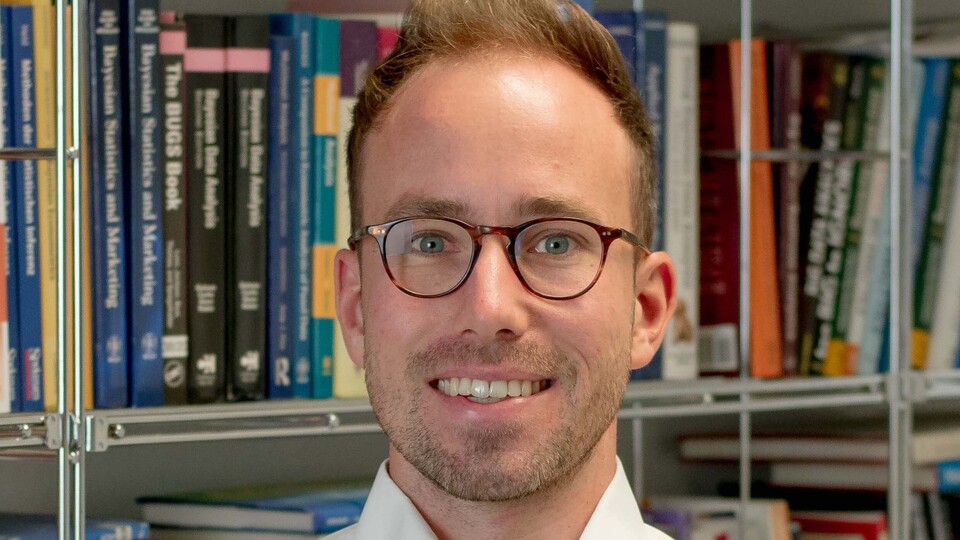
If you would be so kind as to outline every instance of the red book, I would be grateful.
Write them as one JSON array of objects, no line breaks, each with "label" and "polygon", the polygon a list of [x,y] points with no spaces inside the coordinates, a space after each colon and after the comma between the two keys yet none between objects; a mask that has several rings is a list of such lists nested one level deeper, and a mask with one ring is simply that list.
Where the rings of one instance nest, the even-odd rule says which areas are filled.
[{"label": "red book", "polygon": [[879,540],[887,538],[887,524],[886,515],[882,512],[839,512],[826,511],[822,512],[791,512],[791,520],[800,524],[802,533],[819,533],[828,534],[847,535],[858,536],[864,540]]}]

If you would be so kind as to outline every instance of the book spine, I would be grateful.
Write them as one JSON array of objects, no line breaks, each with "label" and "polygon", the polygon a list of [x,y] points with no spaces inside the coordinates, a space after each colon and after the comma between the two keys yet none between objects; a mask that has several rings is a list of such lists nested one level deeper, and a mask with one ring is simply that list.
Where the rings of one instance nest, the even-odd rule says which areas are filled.
[{"label": "book spine", "polygon": [[627,66],[631,80],[636,81],[636,74],[637,58],[636,54],[637,42],[637,18],[634,12],[630,10],[604,10],[594,13],[594,17],[611,35],[616,43]]},{"label": "book spine", "polygon": [[[951,200],[945,220],[946,224],[943,236],[943,251],[937,283],[938,292],[934,312],[931,319],[926,365],[928,370],[950,369],[958,367],[956,355],[960,354],[960,272],[956,272],[960,265],[960,186],[953,184]],[[954,174],[960,173],[954,164]]]},{"label": "book spine", "polygon": [[209,403],[222,400],[225,388],[226,309],[224,296],[225,280],[224,140],[225,55],[224,50],[225,20],[218,16],[187,15],[185,19],[187,34],[187,47],[184,55],[187,113],[192,122],[187,130],[187,173],[188,243],[191,254],[188,258],[189,308],[188,320],[190,351],[188,394],[191,403]]},{"label": "book spine", "polygon": [[[803,297],[801,303],[801,324],[800,375],[823,375],[823,363],[819,360],[825,357],[827,343],[816,342],[821,322],[831,317],[834,302],[821,302],[832,289],[833,282],[825,278],[829,238],[831,201],[833,196],[836,161],[827,160],[820,163],[815,182],[815,190],[804,274]],[[843,116],[849,78],[849,62],[847,58],[836,56],[830,68],[831,87],[829,101],[830,110],[823,124],[823,134],[820,149],[826,152],[833,152],[840,149],[843,130]]]},{"label": "book spine", "polygon": [[[795,160],[774,166],[778,199],[778,264],[783,334],[783,371],[785,375],[796,375],[798,368],[800,274],[800,224],[801,202],[800,192],[803,175],[801,164]],[[801,107],[801,57],[797,43],[792,41],[779,41],[771,44],[771,78],[773,91],[771,92],[772,146],[790,151],[800,151]]]},{"label": "book spine", "polygon": [[[700,326],[698,349],[701,374],[735,374],[739,367],[738,331],[739,315],[739,201],[736,162],[704,156],[700,161],[701,190],[700,195]],[[703,152],[735,148],[733,101],[731,92],[729,48],[725,45],[712,45],[701,48],[700,63],[700,146]]]},{"label": "book spine", "polygon": [[90,34],[93,38],[90,54],[89,106],[90,140],[89,146],[92,218],[92,255],[94,319],[93,328],[95,375],[94,405],[98,408],[126,407],[128,403],[128,367],[126,273],[127,259],[124,250],[126,231],[123,218],[125,202],[122,193],[123,156],[122,151],[122,130],[124,111],[121,103],[120,0],[97,0],[90,6]]},{"label": "book spine", "polygon": [[[831,195],[831,210],[827,236],[828,255],[824,265],[819,301],[824,306],[831,306],[829,311],[824,307],[822,314],[818,311],[814,355],[817,362],[823,365],[823,374],[830,376],[849,375],[844,337],[849,319],[848,306],[852,288],[843,289],[844,274],[857,271],[855,265],[848,264],[847,256],[859,248],[863,206],[855,163],[847,160],[837,162],[834,171],[833,191]],[[868,114],[867,109],[868,79],[877,83],[878,90],[882,91],[882,73],[879,80],[869,78],[869,61],[865,58],[851,59],[847,99],[844,114],[841,150],[862,150],[864,129]],[[874,106],[882,107],[878,101]]]},{"label": "book spine", "polygon": [[657,203],[657,219],[651,248],[655,251],[662,249],[663,237],[665,185],[665,176],[666,160],[664,144],[668,137],[667,128],[665,87],[667,47],[667,13],[659,11],[645,10],[638,17],[643,29],[643,85],[640,89],[647,115],[653,130],[656,151],[657,165],[656,199]]},{"label": "book spine", "polygon": [[[4,277],[0,283],[0,318],[2,322],[0,329],[0,386],[5,386],[5,391],[0,389],[0,411],[6,412],[10,411],[17,412],[22,408],[19,376],[18,357],[16,353],[17,329],[16,330],[17,307],[15,296],[15,286],[10,286],[11,274],[11,265],[16,259],[10,253],[14,248],[11,237],[10,220],[10,187],[9,162],[0,161],[0,232],[4,245],[0,257],[2,264],[0,275]],[[10,146],[10,106],[7,70],[7,61],[10,56],[9,11],[8,6],[0,6],[0,146]]]},{"label": "book spine", "polygon": [[695,319],[699,309],[699,225],[696,213],[689,210],[699,206],[699,192],[698,153],[696,145],[690,144],[699,134],[697,81],[698,73],[698,36],[696,27],[686,23],[669,23],[667,27],[667,85],[674,90],[666,94],[666,109],[671,127],[664,142],[666,156],[664,209],[663,246],[674,258],[677,265],[677,309],[668,327],[662,350],[662,379],[669,380],[693,379],[698,376],[697,342],[699,321]]},{"label": "book spine", "polygon": [[[36,182],[36,230],[38,275],[40,300],[41,336],[44,408],[49,412],[57,409],[57,370],[56,351],[58,346],[57,325],[57,302],[56,175],[55,162],[48,160],[41,160],[34,163]],[[34,103],[38,105],[34,111],[35,121],[34,144],[39,148],[51,148],[56,145],[55,82],[55,11],[53,3],[45,0],[30,0],[33,12],[34,82]]]},{"label": "book spine", "polygon": [[291,101],[290,146],[292,181],[288,206],[290,239],[290,256],[293,263],[290,267],[290,280],[292,304],[291,320],[292,342],[293,397],[298,398],[310,398],[312,394],[311,375],[311,338],[310,333],[311,311],[311,273],[310,217],[313,171],[313,165],[311,161],[313,109],[313,60],[314,52],[312,16],[305,14],[284,14],[270,16],[271,33],[290,36],[294,39],[294,53],[292,57],[293,77]]},{"label": "book spine", "polygon": [[[750,370],[752,377],[769,378],[783,376],[780,308],[769,298],[779,298],[777,274],[775,217],[772,166],[769,162],[755,161],[751,164],[750,200],[751,211],[750,228]],[[751,73],[751,143],[754,149],[765,150],[770,149],[769,115],[767,91],[766,58],[766,43],[762,40],[754,40],[750,43]],[[740,41],[733,41],[730,46],[732,96],[741,96]],[[732,103],[735,119],[739,118],[739,99],[735,98]]]},{"label": "book spine", "polygon": [[161,347],[163,362],[163,398],[165,404],[186,404],[188,400],[187,386],[189,350],[188,325],[188,292],[187,272],[188,242],[186,194],[186,127],[184,55],[186,48],[186,31],[184,23],[172,12],[165,12],[161,14],[160,55],[162,86],[162,132],[163,148],[162,167],[163,189],[163,213],[162,217],[164,285],[163,290],[163,335]]},{"label": "book spine", "polygon": [[939,492],[942,493],[951,493],[960,492],[960,461],[943,461],[936,464]]},{"label": "book spine", "polygon": [[[375,23],[364,21],[342,21],[341,26],[341,57],[340,61],[341,85],[338,140],[338,157],[336,190],[336,235],[337,247],[341,249],[347,248],[347,239],[351,233],[351,219],[349,203],[346,155],[347,138],[352,125],[352,111],[357,100],[356,96],[363,86],[368,72],[377,62],[378,31]],[[347,351],[339,324],[335,324],[333,395],[339,398],[362,398],[367,396],[363,370],[353,363]]]},{"label": "book spine", "polygon": [[311,365],[312,371],[312,398],[328,398],[333,396],[333,370],[334,324],[336,319],[333,272],[336,250],[336,175],[340,85],[340,24],[338,20],[316,17],[314,21],[315,65],[313,84],[314,109],[313,126],[313,162],[316,168],[313,185],[315,190],[311,211],[312,281],[311,333],[312,349]]},{"label": "book spine", "polygon": [[[871,161],[859,164],[860,187],[867,192],[861,196],[865,199],[858,253],[852,256],[858,259],[855,272],[846,275],[841,290],[844,295],[850,286],[854,289],[847,308],[849,320],[844,340],[847,369],[849,373],[866,375],[875,372],[876,367],[870,363],[861,364],[859,357],[864,337],[866,323],[873,296],[883,287],[888,291],[889,283],[885,286],[875,281],[874,272],[883,272],[873,266],[885,263],[881,250],[889,248],[880,244],[883,223],[886,219],[889,232],[889,213],[887,203],[887,192],[889,184],[889,168],[887,163],[882,161]],[[889,128],[889,113],[886,106],[887,92],[885,76],[880,97],[881,104],[876,119],[871,119],[873,105],[867,105],[868,117],[865,125],[864,148],[885,152],[889,149],[886,134]],[[874,101],[870,94],[876,91],[872,82],[867,101]],[[852,275],[850,285],[846,283],[848,275]],[[879,63],[880,69],[885,71],[885,64]],[[870,68],[871,73],[877,68],[876,64]],[[859,218],[852,218],[852,223]]]},{"label": "book spine", "polygon": [[941,155],[943,122],[950,76],[950,61],[942,58],[929,58],[924,60],[924,79],[916,125],[914,148],[912,199],[913,203],[911,222],[911,248],[913,269],[917,268],[924,231],[925,222],[930,201],[930,192],[938,161]]},{"label": "book spine", "polygon": [[[38,411],[44,409],[42,326],[38,233],[37,174],[36,161],[19,161],[12,165],[12,196],[16,199],[13,230],[18,250],[15,266],[19,291],[19,339],[22,358],[21,382],[23,411]],[[14,146],[36,147],[35,87],[32,7],[26,6],[12,6],[10,13],[11,43],[10,70],[12,114],[11,137]]]},{"label": "book spine", "polygon": [[267,394],[270,399],[287,399],[293,397],[293,386],[291,366],[292,346],[292,309],[291,268],[294,262],[291,256],[292,239],[289,219],[290,189],[294,182],[293,161],[290,151],[292,100],[294,41],[290,36],[272,35],[270,39],[271,65],[269,93],[270,107],[269,114],[270,120],[268,142],[269,179],[268,186],[268,248],[267,341],[268,379]]},{"label": "book spine", "polygon": [[160,158],[159,35],[158,0],[126,0],[122,5],[124,20],[122,27],[124,47],[123,76],[126,117],[125,126],[125,185],[128,251],[129,257],[129,326],[130,406],[158,406],[164,404],[163,371],[161,344],[163,333],[163,259]]},{"label": "book spine", "polygon": [[234,400],[262,399],[265,395],[266,349],[266,257],[267,251],[266,188],[268,104],[267,97],[270,69],[269,26],[266,18],[259,16],[240,16],[227,19],[226,73],[228,142],[227,237],[228,264],[227,331],[228,341],[227,352],[228,397]]},{"label": "book spine", "polygon": [[960,146],[960,61],[953,61],[951,67],[951,75],[942,130],[941,155],[935,167],[930,186],[928,212],[925,218],[926,224],[915,276],[911,365],[917,369],[926,369],[930,334],[934,311],[941,297],[939,288],[941,262],[943,257],[944,235],[949,208],[960,164],[958,153]]}]

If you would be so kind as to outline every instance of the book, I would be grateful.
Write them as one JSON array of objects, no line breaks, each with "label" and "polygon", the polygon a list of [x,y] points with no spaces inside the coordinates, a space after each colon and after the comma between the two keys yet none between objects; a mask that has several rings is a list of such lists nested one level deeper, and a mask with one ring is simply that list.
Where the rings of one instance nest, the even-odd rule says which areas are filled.
[{"label": "book", "polygon": [[187,15],[185,19],[187,40],[184,62],[186,85],[186,111],[191,121],[187,132],[187,178],[188,244],[190,252],[201,256],[187,256],[189,292],[189,327],[190,361],[188,367],[188,400],[193,403],[211,403],[223,400],[225,387],[226,324],[225,275],[226,258],[225,247],[226,236],[224,199],[226,134],[224,130],[225,68],[225,19],[219,16]]},{"label": "book", "polygon": [[799,523],[801,530],[801,538],[807,533],[817,533],[850,534],[857,538],[865,540],[883,540],[887,538],[887,521],[885,512],[866,511],[854,512],[826,511],[804,511],[802,512],[791,512],[790,516],[791,520]]},{"label": "book", "polygon": [[333,394],[334,325],[336,318],[333,270],[336,251],[336,176],[340,86],[340,20],[315,17],[314,22],[314,113],[312,142],[314,170],[311,214],[312,276],[311,340],[312,344],[312,398],[330,398]]},{"label": "book", "polygon": [[[888,465],[884,463],[840,463],[818,462],[784,462],[778,461],[771,464],[769,480],[771,484],[789,487],[824,488],[850,490],[886,490],[888,485]],[[912,487],[915,491],[948,493],[960,491],[960,460],[938,462],[933,465],[914,465],[911,471]]]},{"label": "book", "polygon": [[666,107],[667,47],[667,12],[648,9],[636,12],[638,29],[637,34],[637,71],[636,82],[653,134],[657,164],[656,196],[658,213],[651,247],[655,252],[663,248],[663,227],[665,223],[665,181],[666,161],[665,146],[669,133]]},{"label": "book", "polygon": [[[876,464],[886,464],[889,454],[889,440],[885,433],[868,432],[850,433],[829,432],[816,434],[755,434],[751,439],[751,459],[757,462],[790,461],[871,463]],[[929,465],[960,459],[960,428],[948,424],[940,426],[925,426],[917,428],[912,435],[910,445],[913,462],[919,465]],[[735,434],[708,434],[704,435],[686,435],[679,438],[680,454],[683,459],[691,461],[734,462],[739,459],[739,437]]]},{"label": "book", "polygon": [[[770,162],[752,161],[750,168],[750,239],[749,256],[750,278],[749,282],[750,298],[750,339],[749,348],[751,377],[760,378],[775,378],[783,375],[780,307],[769,299],[779,299],[779,288],[777,280],[776,235],[772,166]],[[765,40],[755,39],[750,43],[751,73],[751,145],[754,150],[770,150],[769,113],[768,108]],[[729,53],[733,96],[741,96],[741,41],[732,41]],[[740,101],[737,97],[733,101],[734,124],[739,135]]]},{"label": "book", "polygon": [[642,29],[637,26],[638,16],[633,10],[624,9],[618,10],[610,10],[605,9],[594,12],[593,16],[611,35],[618,47],[628,69],[631,80],[636,81],[637,77],[636,71],[637,67],[637,51],[638,39],[643,40]]},{"label": "book", "polygon": [[270,99],[268,146],[269,171],[267,217],[268,246],[267,289],[267,396],[271,399],[293,398],[293,377],[291,361],[292,356],[293,322],[292,268],[295,263],[292,255],[294,239],[291,228],[289,207],[292,202],[290,192],[295,183],[293,155],[291,157],[293,73],[294,38],[282,35],[270,35],[271,64],[269,101]]},{"label": "book", "polygon": [[660,508],[642,508],[641,512],[644,523],[653,527],[663,532],[675,540],[690,540],[694,532],[694,516],[689,512],[680,509]]},{"label": "book", "polygon": [[126,113],[124,127],[125,166],[124,183],[127,237],[129,301],[129,345],[130,405],[135,407],[158,406],[164,403],[163,366],[161,343],[164,332],[163,262],[161,164],[161,138],[159,39],[159,0],[125,0],[121,5],[123,21],[121,25],[122,53],[123,106]]},{"label": "book", "polygon": [[[758,538],[773,540],[786,540],[790,539],[789,510],[786,501],[777,499],[752,499],[747,502],[745,519],[748,527],[747,538]],[[696,515],[705,516],[725,514],[734,519],[733,524],[738,527],[736,519],[740,515],[741,501],[737,498],[685,496],[656,496],[644,499],[644,506],[649,508],[682,510],[693,513],[696,520]]]},{"label": "book", "polygon": [[[0,513],[0,538],[14,540],[55,540],[57,536],[57,517],[53,515]],[[92,540],[146,540],[151,537],[149,524],[140,521],[121,519],[88,518],[85,523],[84,536]]]},{"label": "book", "polygon": [[[8,252],[10,242],[8,226],[8,205],[7,201],[9,176],[9,164],[5,161],[0,160],[0,238],[4,243],[0,256],[0,312],[0,413],[21,410],[18,376],[19,372],[16,363],[16,356],[11,347],[10,332],[10,313],[16,309],[15,304],[11,310],[8,294],[9,257]],[[10,53],[8,45],[10,38],[7,34],[9,11],[6,6],[0,6],[0,148],[9,146],[10,117],[7,82],[7,59]]]},{"label": "book", "polygon": [[227,281],[227,395],[230,400],[247,400],[262,399],[266,392],[266,297],[267,215],[266,210],[267,170],[268,88],[270,67],[269,22],[265,17],[253,15],[227,18],[226,41],[227,172]]},{"label": "book", "polygon": [[[700,375],[737,373],[739,368],[738,328],[739,324],[739,205],[736,161],[702,154],[700,161],[700,314],[700,324],[698,346]],[[724,44],[702,46],[700,53],[700,146],[703,153],[734,149],[736,142],[733,128],[734,120],[729,48]]]},{"label": "book", "polygon": [[[836,229],[846,229],[831,218],[831,204],[835,187],[837,161],[824,159],[816,169],[811,168],[808,174],[815,175],[811,217],[809,228],[801,305],[801,337],[799,358],[801,375],[822,375],[832,323],[836,282],[836,266],[842,253],[842,232],[837,240]],[[850,77],[850,59],[842,56],[833,56],[824,61],[829,62],[830,85],[828,97],[829,108],[824,119],[820,151],[833,152],[840,150],[843,136],[844,120]],[[847,195],[847,188],[842,188],[843,196]],[[826,268],[829,260],[832,272]]]},{"label": "book", "polygon": [[90,131],[88,144],[91,193],[91,229],[93,288],[94,405],[98,408],[128,407],[128,351],[127,330],[128,308],[126,291],[127,285],[126,229],[124,224],[125,200],[122,194],[122,173],[124,166],[121,129],[125,112],[121,105],[120,4],[119,0],[96,0],[90,4],[89,31],[94,38],[89,50],[89,71],[95,75],[89,78],[88,106]]},{"label": "book", "polygon": [[[22,360],[21,375],[22,411],[39,411],[45,408],[44,393],[45,389],[43,363],[42,309],[37,188],[38,177],[36,161],[18,161],[10,164],[11,196],[14,200],[11,218],[14,242],[17,246],[16,258],[12,266],[17,275],[18,346]],[[32,6],[10,6],[9,16],[11,52],[9,62],[11,117],[11,141],[14,147],[36,147],[36,115],[34,60],[34,20]]]},{"label": "book", "polygon": [[394,49],[399,39],[399,27],[388,27],[378,26],[378,38],[377,57],[378,61],[385,59]]},{"label": "book", "polygon": [[145,497],[138,499],[144,518],[153,525],[218,528],[242,531],[329,533],[357,522],[370,489],[368,482],[324,485],[273,486],[242,488],[154,497]]},{"label": "book", "polygon": [[293,80],[292,84],[290,126],[291,184],[288,211],[290,241],[290,264],[291,311],[288,318],[291,326],[291,350],[290,363],[292,371],[293,398],[310,398],[312,394],[311,375],[311,355],[312,351],[310,330],[312,301],[311,292],[311,181],[314,177],[311,157],[314,110],[313,73],[314,55],[313,32],[313,16],[301,13],[288,13],[269,16],[271,34],[291,37],[294,41],[291,60]]},{"label": "book", "polygon": [[[853,375],[857,372],[848,361],[846,342],[849,325],[851,304],[855,286],[853,279],[857,272],[860,245],[866,209],[866,196],[869,192],[869,179],[860,179],[861,164],[847,159],[836,164],[831,226],[827,242],[840,257],[830,255],[824,267],[827,271],[822,280],[832,279],[836,289],[826,297],[833,296],[832,320],[823,361],[823,374],[833,376]],[[841,148],[845,150],[864,150],[867,144],[874,149],[881,134],[877,133],[880,113],[885,105],[883,96],[885,75],[882,60],[859,58],[854,61],[851,69]],[[827,334],[826,327],[820,332]]]},{"label": "book", "polygon": [[[956,176],[954,176],[951,196],[942,195],[943,200],[949,198],[951,201],[938,201],[938,205],[945,204],[942,209],[944,226],[942,241],[942,251],[939,274],[935,281],[937,285],[937,293],[931,319],[926,355],[926,370],[954,369],[959,367],[960,343],[960,273],[955,270],[960,267],[960,186],[956,185]],[[960,152],[959,147],[954,140],[953,153]],[[960,174],[960,169],[954,164],[954,175]],[[954,64],[954,79],[960,66]]]},{"label": "book", "polygon": [[[779,283],[783,340],[782,361],[784,375],[796,375],[798,367],[800,268],[800,192],[805,166],[796,160],[773,165],[775,193],[777,208],[777,263]],[[781,40],[768,43],[768,66],[769,85],[774,91],[769,92],[771,125],[771,147],[799,152],[801,123],[800,109],[801,91],[801,56],[797,42],[788,40]]]},{"label": "book", "polygon": [[188,400],[187,388],[189,349],[188,322],[188,289],[187,270],[188,244],[186,187],[186,137],[187,121],[185,94],[184,54],[186,49],[186,29],[183,20],[170,10],[160,13],[161,30],[159,37],[161,73],[162,148],[163,204],[162,226],[163,246],[163,334],[161,348],[163,363],[163,399],[165,404],[186,404]]},{"label": "book", "polygon": [[[339,105],[338,154],[336,196],[336,244],[339,249],[347,249],[347,238],[352,234],[346,159],[348,134],[352,126],[352,115],[358,93],[362,89],[369,71],[377,64],[377,26],[370,21],[342,21],[341,26],[340,66],[341,80]],[[339,398],[361,398],[367,395],[363,370],[354,364],[347,351],[339,323],[335,323],[333,395]]]},{"label": "book", "polygon": [[930,181],[928,211],[926,216],[915,216],[925,221],[924,231],[915,273],[911,365],[915,368],[926,368],[933,314],[940,297],[940,271],[943,259],[944,235],[957,174],[960,173],[960,107],[960,59],[950,62],[950,79],[944,110],[940,148],[941,156],[937,161]]},{"label": "book", "polygon": [[699,373],[697,345],[699,321],[699,229],[698,214],[690,209],[699,207],[699,151],[691,141],[696,140],[699,132],[699,107],[697,87],[698,67],[698,35],[696,26],[686,23],[670,22],[667,26],[667,41],[666,82],[671,91],[665,94],[666,113],[670,126],[662,143],[665,155],[664,181],[662,185],[665,222],[661,224],[663,249],[671,254],[677,270],[675,286],[677,297],[677,308],[668,326],[660,352],[662,365],[660,378],[667,380],[695,379]]}]

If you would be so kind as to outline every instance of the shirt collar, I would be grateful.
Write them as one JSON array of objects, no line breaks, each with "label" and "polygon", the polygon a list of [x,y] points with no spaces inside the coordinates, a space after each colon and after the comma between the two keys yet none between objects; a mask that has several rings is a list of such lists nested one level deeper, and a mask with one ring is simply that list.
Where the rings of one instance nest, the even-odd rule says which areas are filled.
[{"label": "shirt collar", "polygon": [[[414,505],[389,476],[385,460],[380,467],[356,529],[356,538],[360,540],[393,540],[398,538],[433,540],[437,538]],[[620,538],[637,538],[638,531],[646,531],[637,503],[619,458],[617,458],[615,475],[600,499],[580,538],[584,540],[606,540]]]}]

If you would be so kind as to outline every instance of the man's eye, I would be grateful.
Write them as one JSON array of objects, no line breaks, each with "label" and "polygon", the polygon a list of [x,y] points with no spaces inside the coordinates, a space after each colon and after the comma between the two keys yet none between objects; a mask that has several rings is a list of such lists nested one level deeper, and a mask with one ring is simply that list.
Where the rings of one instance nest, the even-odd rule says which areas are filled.
[{"label": "man's eye", "polygon": [[535,252],[553,255],[560,255],[567,254],[571,248],[571,241],[568,236],[555,234],[553,235],[546,236],[539,241],[538,242],[535,248]]},{"label": "man's eye", "polygon": [[413,240],[413,243],[415,250],[423,253],[432,254],[442,253],[444,251],[446,243],[445,239],[438,235],[434,234],[424,234]]}]

